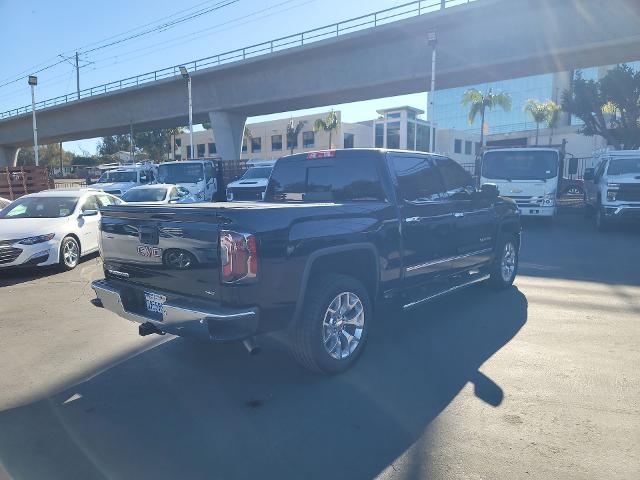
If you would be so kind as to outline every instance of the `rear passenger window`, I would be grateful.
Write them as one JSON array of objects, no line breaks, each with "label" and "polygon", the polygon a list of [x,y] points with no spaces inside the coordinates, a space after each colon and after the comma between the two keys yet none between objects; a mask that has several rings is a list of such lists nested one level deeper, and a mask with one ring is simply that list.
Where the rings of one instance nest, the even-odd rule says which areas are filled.
[{"label": "rear passenger window", "polygon": [[474,185],[473,179],[469,173],[461,166],[456,162],[448,158],[440,158],[436,160],[443,179],[445,191],[450,192],[460,191],[461,190]]},{"label": "rear passenger window", "polygon": [[440,175],[429,157],[423,156],[393,155],[390,159],[391,166],[396,176],[398,185],[398,193],[403,200],[410,202],[433,201],[439,199],[444,189]]},{"label": "rear passenger window", "polygon": [[386,199],[376,167],[375,160],[370,158],[341,158],[329,160],[298,160],[279,162],[274,169],[266,196],[266,201],[279,202],[338,202],[361,201],[385,201]]}]

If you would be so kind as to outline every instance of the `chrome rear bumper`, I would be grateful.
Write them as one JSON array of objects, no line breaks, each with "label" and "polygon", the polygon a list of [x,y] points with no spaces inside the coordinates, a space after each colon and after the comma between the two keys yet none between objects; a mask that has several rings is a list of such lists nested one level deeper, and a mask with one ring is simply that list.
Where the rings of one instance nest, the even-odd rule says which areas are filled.
[{"label": "chrome rear bumper", "polygon": [[258,328],[259,312],[258,308],[244,309],[230,309],[217,306],[204,308],[191,305],[189,301],[167,301],[162,307],[162,319],[132,311],[123,300],[123,288],[129,288],[138,289],[138,287],[122,287],[115,283],[108,280],[99,280],[92,282],[92,287],[103,308],[109,310],[130,321],[142,324],[150,323],[163,332],[169,333],[174,335],[221,341],[240,340],[252,336]]}]

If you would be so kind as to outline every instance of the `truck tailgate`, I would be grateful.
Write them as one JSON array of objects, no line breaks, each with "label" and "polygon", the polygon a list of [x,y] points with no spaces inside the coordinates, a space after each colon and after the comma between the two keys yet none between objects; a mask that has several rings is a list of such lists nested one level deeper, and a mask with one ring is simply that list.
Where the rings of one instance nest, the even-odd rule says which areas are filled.
[{"label": "truck tailgate", "polygon": [[106,276],[123,280],[156,290],[194,296],[210,295],[220,285],[219,270],[218,236],[222,224],[229,221],[211,208],[187,208],[140,206],[127,205],[110,207],[102,211],[101,230],[101,250]]}]

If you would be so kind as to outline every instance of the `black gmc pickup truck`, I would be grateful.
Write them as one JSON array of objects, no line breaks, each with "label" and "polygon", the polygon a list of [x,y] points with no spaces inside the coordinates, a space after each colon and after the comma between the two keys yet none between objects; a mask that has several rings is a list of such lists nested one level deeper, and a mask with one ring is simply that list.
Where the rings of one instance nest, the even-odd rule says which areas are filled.
[{"label": "black gmc pickup truck", "polygon": [[324,372],[339,372],[348,368],[361,355],[374,319],[374,303],[381,299],[397,299],[405,310],[470,284],[485,281],[497,288],[510,287],[517,272],[521,226],[515,203],[500,197],[494,184],[475,189],[473,179],[459,164],[446,157],[413,152],[364,149],[313,152],[283,157],[276,162],[263,202],[241,203],[184,204],[167,206],[137,205],[109,206],[102,210],[101,243],[105,279],[93,282],[97,304],[139,324],[140,335],[168,333],[217,341],[243,341],[250,349],[255,336],[277,330],[287,334],[295,358],[308,369]]}]

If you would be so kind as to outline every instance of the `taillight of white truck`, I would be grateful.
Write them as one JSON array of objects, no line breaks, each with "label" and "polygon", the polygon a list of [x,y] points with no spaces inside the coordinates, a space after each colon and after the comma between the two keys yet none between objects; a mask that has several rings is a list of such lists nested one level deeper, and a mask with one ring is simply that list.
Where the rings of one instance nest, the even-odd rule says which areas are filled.
[{"label": "taillight of white truck", "polygon": [[220,236],[221,279],[223,283],[231,283],[238,284],[254,282],[257,278],[258,270],[258,257],[256,237],[251,234],[242,233],[229,230],[221,230]]}]

